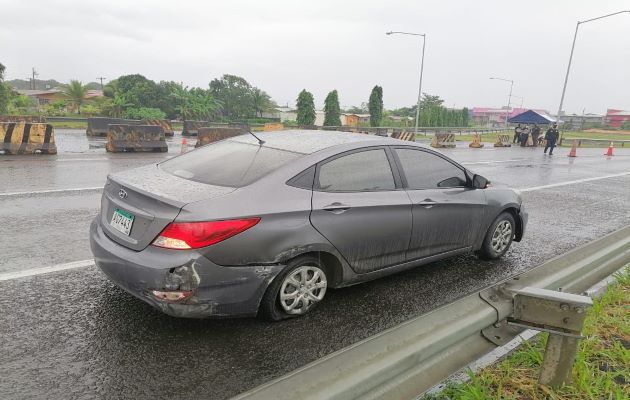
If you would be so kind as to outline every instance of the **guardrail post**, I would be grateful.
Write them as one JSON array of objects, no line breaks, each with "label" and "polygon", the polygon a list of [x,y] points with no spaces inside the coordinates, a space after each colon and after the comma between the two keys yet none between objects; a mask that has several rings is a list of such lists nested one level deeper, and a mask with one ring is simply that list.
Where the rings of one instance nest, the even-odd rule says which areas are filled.
[{"label": "guardrail post", "polygon": [[549,335],[538,383],[556,388],[571,382],[571,373],[587,310],[592,306],[592,301],[589,297],[537,288],[526,287],[515,291],[513,316],[507,319],[510,324],[537,330],[549,332]]}]

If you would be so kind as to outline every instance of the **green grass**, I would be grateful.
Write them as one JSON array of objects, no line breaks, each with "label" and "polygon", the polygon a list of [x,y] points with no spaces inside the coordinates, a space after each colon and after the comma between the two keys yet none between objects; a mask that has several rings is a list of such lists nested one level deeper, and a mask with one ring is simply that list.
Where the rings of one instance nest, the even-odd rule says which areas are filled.
[{"label": "green grass", "polygon": [[450,385],[442,392],[425,398],[435,400],[488,400],[492,399],[545,400],[549,399],[558,400],[626,400],[630,398],[630,270],[626,269],[623,274],[619,274],[617,282],[610,286],[601,299],[596,300],[586,319],[583,334],[585,338],[581,342],[574,366],[572,384],[556,390],[536,384],[543,358],[547,334],[541,334],[529,342],[525,342],[519,349],[502,362],[482,370],[475,374],[469,371],[470,380],[464,384]]}]

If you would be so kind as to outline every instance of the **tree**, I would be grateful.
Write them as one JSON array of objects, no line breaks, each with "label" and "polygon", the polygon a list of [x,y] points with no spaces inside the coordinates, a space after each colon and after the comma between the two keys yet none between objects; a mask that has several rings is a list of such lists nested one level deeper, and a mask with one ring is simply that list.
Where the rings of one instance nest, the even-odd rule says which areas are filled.
[{"label": "tree", "polygon": [[217,112],[221,110],[222,106],[221,102],[216,99],[209,91],[198,88],[188,89],[180,86],[176,91],[175,95],[179,99],[180,103],[176,108],[183,120],[198,119],[206,120],[213,119]]},{"label": "tree", "polygon": [[125,118],[132,119],[162,119],[166,118],[166,114],[158,108],[141,107],[139,108],[128,108],[124,114]]},{"label": "tree", "polygon": [[340,109],[337,90],[332,90],[334,91],[329,92],[325,99],[324,110],[325,115],[324,126],[341,126],[340,115]]},{"label": "tree", "polygon": [[4,81],[5,66],[0,62],[0,114],[5,114],[8,112],[8,108],[11,98],[13,94],[13,91]]},{"label": "tree", "polygon": [[269,95],[264,91],[258,88],[254,87],[251,92],[251,96],[252,104],[256,113],[256,115],[262,118],[263,113],[272,109],[276,106]]},{"label": "tree", "polygon": [[462,119],[461,119],[463,128],[464,127],[468,127],[469,125],[469,109],[466,107],[464,107],[461,111]]},{"label": "tree", "polygon": [[107,101],[103,103],[102,109],[105,114],[111,117],[118,118],[122,118],[122,117],[128,108],[134,106],[134,104],[128,101],[125,95],[117,92],[114,95],[113,99],[107,99]]},{"label": "tree", "polygon": [[221,102],[222,106],[222,114],[229,119],[237,119],[246,117],[255,114],[255,109],[252,103],[252,87],[244,78],[237,76],[228,74],[224,74],[221,78],[212,80],[209,85],[211,93],[215,99]]},{"label": "tree", "polygon": [[373,88],[369,98],[370,125],[374,127],[379,125],[381,121],[383,112],[383,96],[382,87],[377,85]]},{"label": "tree", "polygon": [[81,81],[75,80],[71,80],[68,85],[64,85],[62,92],[68,99],[69,103],[73,104],[73,107],[77,109],[77,113],[81,115],[81,107],[85,100],[87,93],[88,89],[83,85]]},{"label": "tree", "polygon": [[346,110],[347,113],[354,114],[368,114],[369,112],[368,104],[364,102],[362,102],[360,106],[353,106],[347,109]]},{"label": "tree", "polygon": [[158,107],[162,94],[157,84],[153,81],[148,79],[142,75],[138,74],[131,75],[123,75],[112,81],[107,85],[115,87],[114,91],[124,95],[124,97],[136,107]]},{"label": "tree", "polygon": [[314,125],[316,117],[313,95],[309,92],[304,89],[299,93],[297,100],[297,122],[299,126],[307,126]]}]

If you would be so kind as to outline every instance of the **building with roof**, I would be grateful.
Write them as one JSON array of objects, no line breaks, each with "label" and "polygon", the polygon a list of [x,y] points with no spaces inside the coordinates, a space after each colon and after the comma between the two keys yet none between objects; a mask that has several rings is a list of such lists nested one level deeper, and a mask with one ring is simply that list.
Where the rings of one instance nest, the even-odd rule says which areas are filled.
[{"label": "building with roof", "polygon": [[608,109],[605,118],[605,124],[610,127],[617,128],[621,128],[623,124],[627,122],[630,123],[630,110]]},{"label": "building with roof", "polygon": [[[67,100],[67,96],[60,89],[38,90],[32,90],[28,89],[26,90],[16,90],[19,94],[27,96],[35,100],[38,106],[44,106],[52,102],[57,101],[63,101]],[[86,99],[92,99],[100,97],[103,97],[103,90],[88,90],[86,95]]]},{"label": "building with roof", "polygon": [[[528,108],[509,108],[504,107],[500,108],[478,107],[473,107],[471,113],[471,121],[476,125],[497,127],[505,125],[506,116],[508,119],[523,113],[529,110]],[[540,114],[549,115],[549,112],[543,109],[530,109]]]}]

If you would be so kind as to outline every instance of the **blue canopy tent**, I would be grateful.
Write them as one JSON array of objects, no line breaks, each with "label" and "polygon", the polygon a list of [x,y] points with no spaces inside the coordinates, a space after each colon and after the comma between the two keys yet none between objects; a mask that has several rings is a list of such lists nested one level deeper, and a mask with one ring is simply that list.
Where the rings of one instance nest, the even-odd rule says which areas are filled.
[{"label": "blue canopy tent", "polygon": [[527,124],[549,124],[554,123],[557,121],[549,116],[545,114],[539,113],[532,110],[527,111],[522,113],[508,119],[508,123]]}]

